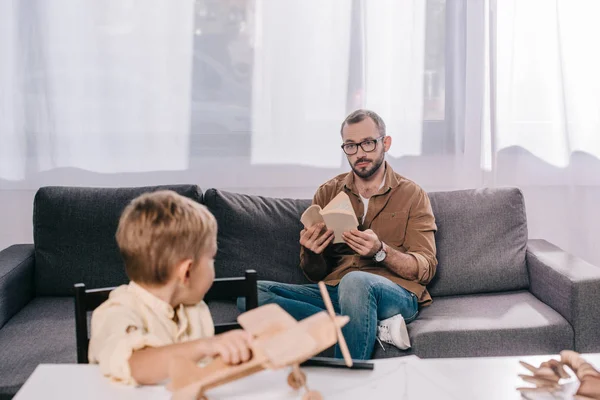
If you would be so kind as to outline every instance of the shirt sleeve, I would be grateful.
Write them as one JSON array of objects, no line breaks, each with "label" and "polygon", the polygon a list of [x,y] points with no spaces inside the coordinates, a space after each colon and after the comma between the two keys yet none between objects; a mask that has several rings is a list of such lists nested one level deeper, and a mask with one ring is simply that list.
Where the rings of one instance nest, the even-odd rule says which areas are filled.
[{"label": "shirt sleeve", "polygon": [[407,225],[405,241],[403,245],[406,249],[406,253],[411,255],[416,259],[418,266],[418,274],[417,278],[418,282],[424,285],[428,284],[435,275],[437,264],[435,239],[434,234],[437,229],[429,198],[423,190],[419,190],[409,213],[409,217]]},{"label": "shirt sleeve", "polygon": [[90,345],[89,346],[89,362],[98,364],[103,375],[129,385],[137,385],[131,374],[129,360],[134,351],[149,347],[158,347],[164,344],[156,336],[147,333],[141,318],[132,309],[121,304],[115,304],[105,303],[95,310],[92,316]]}]

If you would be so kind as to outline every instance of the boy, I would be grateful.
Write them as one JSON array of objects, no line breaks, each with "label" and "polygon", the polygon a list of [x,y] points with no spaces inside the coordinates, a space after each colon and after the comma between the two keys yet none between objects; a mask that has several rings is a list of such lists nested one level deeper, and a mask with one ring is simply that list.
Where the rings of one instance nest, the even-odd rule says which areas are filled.
[{"label": "boy", "polygon": [[245,331],[237,330],[214,336],[214,326],[207,305],[202,301],[214,280],[214,259],[217,247],[216,242],[217,225],[213,215],[202,205],[171,191],[160,191],[141,195],[127,206],[120,219],[116,237],[130,283],[119,287],[111,293],[109,299],[95,310],[92,316],[89,362],[99,364],[103,374],[121,382],[132,385],[156,384],[167,378],[170,359],[176,355],[198,362],[208,357],[220,356],[226,363],[235,364],[248,360],[251,356],[249,348],[251,337]]}]

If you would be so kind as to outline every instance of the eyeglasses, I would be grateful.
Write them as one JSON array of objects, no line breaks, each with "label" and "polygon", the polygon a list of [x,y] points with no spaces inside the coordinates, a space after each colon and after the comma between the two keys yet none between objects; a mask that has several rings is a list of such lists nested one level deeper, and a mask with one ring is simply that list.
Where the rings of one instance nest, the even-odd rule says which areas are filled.
[{"label": "eyeglasses", "polygon": [[346,143],[340,146],[346,155],[355,155],[358,151],[358,146],[360,146],[364,152],[372,152],[376,149],[378,141],[384,139],[386,136],[382,136],[376,139],[368,139],[363,141],[359,143]]}]

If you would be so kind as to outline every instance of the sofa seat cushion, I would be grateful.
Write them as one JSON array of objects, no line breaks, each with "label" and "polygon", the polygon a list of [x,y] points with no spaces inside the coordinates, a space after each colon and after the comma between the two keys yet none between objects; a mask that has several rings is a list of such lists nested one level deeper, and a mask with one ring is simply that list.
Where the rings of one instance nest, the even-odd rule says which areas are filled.
[{"label": "sofa seat cushion", "polygon": [[237,309],[236,303],[233,301],[217,300],[213,300],[207,303],[213,320],[214,324],[219,324],[237,322],[237,317],[240,313]]},{"label": "sofa seat cushion", "polygon": [[308,283],[299,266],[300,247],[299,240],[302,225],[299,217],[310,204],[310,200],[279,199],[225,192],[210,188],[204,195],[204,203],[215,216],[218,222],[218,252],[215,262],[215,270],[217,277],[243,276],[245,269],[255,269],[258,274],[258,279],[289,283]]},{"label": "sofa seat cushion", "polygon": [[408,325],[408,329],[414,354],[422,358],[442,357],[499,356],[545,354],[555,354],[565,349],[573,349],[574,337],[572,328],[564,318],[551,308],[540,301],[528,291],[518,291],[505,293],[472,295],[440,298],[435,298],[431,306],[422,309],[417,319]]},{"label": "sofa seat cushion", "polygon": [[67,297],[36,297],[12,318],[8,322],[0,331],[0,398],[14,395],[34,370],[41,363],[76,363],[76,351],[74,309],[74,299]]}]

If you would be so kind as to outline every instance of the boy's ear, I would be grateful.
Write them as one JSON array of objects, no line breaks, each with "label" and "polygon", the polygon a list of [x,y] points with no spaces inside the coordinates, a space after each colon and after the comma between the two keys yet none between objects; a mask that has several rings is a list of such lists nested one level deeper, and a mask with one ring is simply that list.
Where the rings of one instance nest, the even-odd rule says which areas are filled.
[{"label": "boy's ear", "polygon": [[183,284],[187,284],[189,281],[191,269],[193,265],[193,261],[191,259],[187,259],[182,261],[178,264],[177,265],[175,269],[175,274],[178,280]]}]

